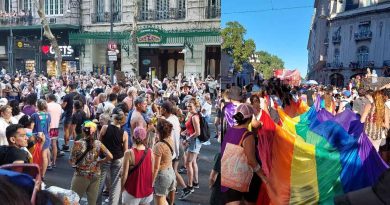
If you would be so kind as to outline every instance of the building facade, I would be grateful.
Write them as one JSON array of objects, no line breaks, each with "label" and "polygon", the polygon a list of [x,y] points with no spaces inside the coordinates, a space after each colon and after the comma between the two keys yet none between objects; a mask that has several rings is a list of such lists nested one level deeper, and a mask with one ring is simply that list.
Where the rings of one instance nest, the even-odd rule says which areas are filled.
[{"label": "building facade", "polygon": [[375,71],[379,76],[383,76],[384,70],[390,66],[390,48],[386,45],[390,40],[390,0],[345,0],[341,1],[317,0],[315,3],[315,7],[308,44],[308,79],[314,79],[321,83],[342,86],[347,84],[350,80],[358,75],[362,76],[366,74],[368,68]]},{"label": "building facade", "polygon": [[[193,74],[203,77],[207,75],[217,76],[220,72],[221,44],[220,30],[221,0],[75,0],[45,0],[45,12],[50,23],[51,29],[56,36],[63,52],[64,62],[63,68],[67,71],[75,70],[98,73],[109,73],[110,60],[113,60],[113,69],[123,71],[138,76],[154,75],[155,77],[162,78],[166,76],[172,77],[180,73],[187,75]],[[49,41],[41,35],[42,31],[39,18],[33,0],[6,0],[0,2],[0,21],[0,66],[7,67],[13,67],[17,70],[28,68],[50,74],[55,65],[53,52]],[[113,31],[111,34],[111,17],[113,24]],[[10,57],[14,59],[13,64],[9,62]],[[115,55],[114,59],[110,58],[108,54]],[[9,51],[13,51],[13,56],[8,55]],[[16,45],[22,45],[21,49]],[[23,50],[22,55],[19,50]]]}]

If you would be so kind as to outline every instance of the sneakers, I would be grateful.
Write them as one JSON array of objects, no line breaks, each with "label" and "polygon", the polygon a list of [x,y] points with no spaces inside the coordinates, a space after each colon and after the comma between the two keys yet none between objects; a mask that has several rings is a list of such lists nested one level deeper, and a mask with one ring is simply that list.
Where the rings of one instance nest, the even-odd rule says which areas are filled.
[{"label": "sneakers", "polygon": [[49,166],[48,164],[47,169],[49,171],[53,170],[53,168],[50,164]]},{"label": "sneakers", "polygon": [[58,150],[57,157],[61,157],[65,155],[65,152],[61,150],[59,152]]},{"label": "sneakers", "polygon": [[194,191],[193,187],[189,188],[191,187],[187,187],[183,189],[183,192],[181,196],[180,195],[178,199],[181,200],[185,199],[186,198],[193,192],[194,192]]},{"label": "sneakers", "polygon": [[69,152],[69,146],[64,144],[62,146],[62,151],[67,152]]},{"label": "sneakers", "polygon": [[178,173],[182,174],[186,174],[187,173],[187,169],[185,167],[181,167],[178,171]]},{"label": "sneakers", "polygon": [[193,182],[193,188],[198,189],[199,189],[199,183],[197,183]]}]

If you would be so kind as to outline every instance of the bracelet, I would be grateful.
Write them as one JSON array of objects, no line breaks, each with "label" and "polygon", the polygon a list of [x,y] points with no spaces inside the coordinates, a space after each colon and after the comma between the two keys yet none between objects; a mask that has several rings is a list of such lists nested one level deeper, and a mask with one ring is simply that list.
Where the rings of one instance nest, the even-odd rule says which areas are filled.
[{"label": "bracelet", "polygon": [[257,164],[257,165],[253,170],[253,172],[258,172],[260,169],[261,168],[259,164]]}]

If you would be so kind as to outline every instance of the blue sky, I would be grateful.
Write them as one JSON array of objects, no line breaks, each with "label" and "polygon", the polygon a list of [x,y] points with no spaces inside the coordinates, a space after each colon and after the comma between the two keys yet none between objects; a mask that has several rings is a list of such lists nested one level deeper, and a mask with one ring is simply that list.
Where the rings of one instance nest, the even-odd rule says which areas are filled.
[{"label": "blue sky", "polygon": [[221,25],[223,29],[228,21],[237,21],[247,29],[246,39],[251,38],[256,42],[256,50],[263,50],[280,57],[285,63],[285,68],[290,69],[299,69],[301,76],[305,77],[307,72],[307,45],[309,33],[309,29],[314,8],[313,9],[314,0],[222,0],[222,20]]}]

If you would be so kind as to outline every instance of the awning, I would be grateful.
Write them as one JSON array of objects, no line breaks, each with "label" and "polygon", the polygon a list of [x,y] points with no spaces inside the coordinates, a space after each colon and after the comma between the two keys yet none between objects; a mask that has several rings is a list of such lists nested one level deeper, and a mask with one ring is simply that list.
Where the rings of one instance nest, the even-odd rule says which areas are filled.
[{"label": "awning", "polygon": [[130,38],[131,34],[128,32],[113,32],[112,38],[110,32],[81,32],[79,33],[70,33],[69,36],[69,41],[71,45],[81,45],[102,44],[107,44],[111,39],[116,42],[122,44],[128,44],[131,39]]}]

